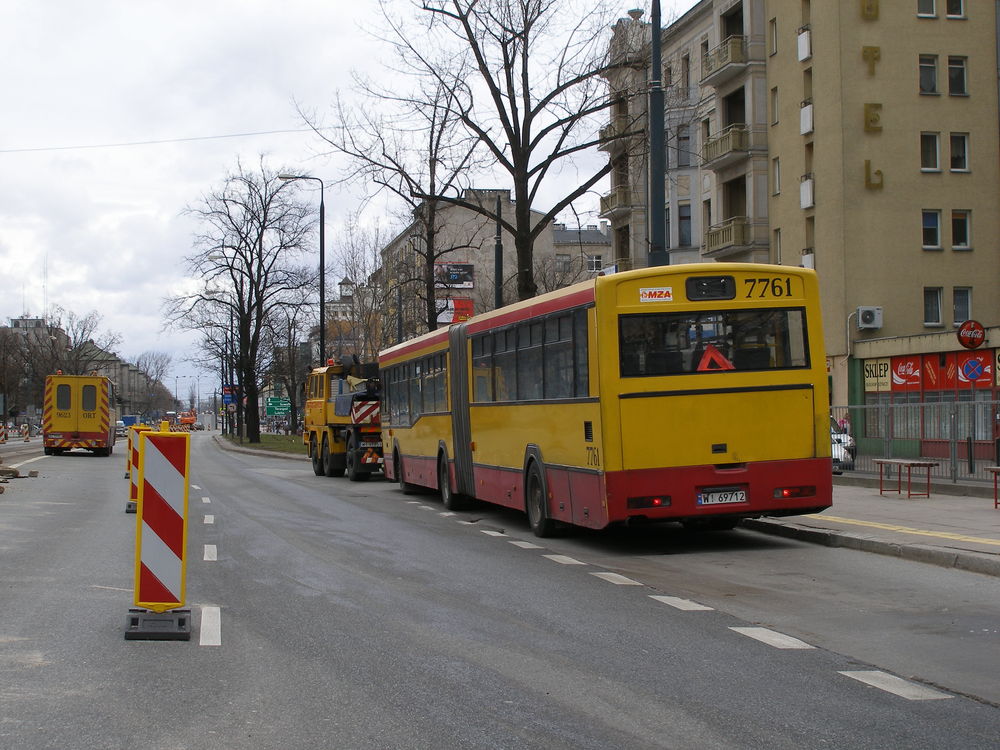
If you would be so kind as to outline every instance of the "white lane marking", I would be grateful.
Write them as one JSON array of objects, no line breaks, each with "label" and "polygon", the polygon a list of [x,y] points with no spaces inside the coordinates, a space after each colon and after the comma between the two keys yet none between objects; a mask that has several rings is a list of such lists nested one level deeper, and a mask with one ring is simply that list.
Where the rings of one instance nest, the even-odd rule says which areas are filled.
[{"label": "white lane marking", "polygon": [[97,585],[91,585],[91,588],[110,590],[116,591],[127,592],[131,592],[134,590],[131,588],[124,588],[107,586]]},{"label": "white lane marking", "polygon": [[779,649],[813,649],[815,647],[798,639],[761,627],[731,627],[730,629],[736,632],[747,636]]},{"label": "white lane marking", "polygon": [[482,529],[481,533],[495,537],[504,537],[507,535],[502,532],[492,530],[488,530]]},{"label": "white lane marking", "polygon": [[43,459],[48,457],[43,455],[22,461],[18,463],[9,465],[9,468],[15,469],[20,467]]},{"label": "white lane marking", "polygon": [[953,698],[954,696],[926,687],[880,671],[840,671],[841,674],[871,686],[910,700],[936,700]]},{"label": "white lane marking", "polygon": [[521,541],[513,540],[509,543],[523,549],[543,549],[543,547],[534,543],[526,541]]},{"label": "white lane marking", "polygon": [[676,597],[660,595],[650,595],[650,598],[673,607],[680,610],[689,611],[712,611],[713,608],[685,599]]},{"label": "white lane marking", "polygon": [[420,505],[421,503],[421,501],[409,500],[411,501],[404,501],[408,504]]},{"label": "white lane marking", "polygon": [[215,516],[210,514],[206,514],[204,517],[204,524],[209,525],[210,525],[214,524]]},{"label": "white lane marking", "polygon": [[213,545],[205,544],[204,547],[204,561],[217,561],[217,546]]},{"label": "white lane marking", "polygon": [[197,485],[192,484],[191,486],[190,484],[191,489],[197,490],[201,490],[201,487]]},{"label": "white lane marking", "polygon": [[430,511],[435,510],[432,506],[422,505],[417,506],[422,510],[426,510]]},{"label": "white lane marking", "polygon": [[204,646],[221,646],[221,614],[220,607],[216,606],[202,606],[201,611],[200,638],[199,645]]},{"label": "white lane marking", "polygon": [[456,513],[449,511],[445,512],[443,512],[439,513],[440,516],[445,517],[451,517],[456,515]]},{"label": "white lane marking", "polygon": [[465,525],[475,525],[476,522],[474,521],[460,520],[459,523]]},{"label": "white lane marking", "polygon": [[552,555],[542,555],[546,558],[558,563],[566,565],[585,565],[587,564],[565,555],[550,554]]},{"label": "white lane marking", "polygon": [[591,575],[617,585],[624,585],[639,586],[644,585],[639,582],[616,573],[610,572],[592,572]]},{"label": "white lane marking", "polygon": [[210,497],[204,496],[201,499],[203,504],[207,504],[211,503]]}]

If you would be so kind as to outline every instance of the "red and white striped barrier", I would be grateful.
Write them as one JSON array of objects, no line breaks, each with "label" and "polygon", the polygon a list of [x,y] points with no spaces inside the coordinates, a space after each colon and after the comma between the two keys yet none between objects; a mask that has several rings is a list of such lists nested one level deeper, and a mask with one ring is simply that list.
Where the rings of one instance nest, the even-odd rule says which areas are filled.
[{"label": "red and white striped barrier", "polygon": [[23,437],[23,442],[30,442],[30,426],[27,424],[22,424],[21,429],[21,433]]},{"label": "red and white striped barrier", "polygon": [[139,493],[138,476],[139,454],[139,435],[143,432],[153,429],[146,425],[135,425],[128,428],[128,443],[126,477],[130,479],[129,497],[126,503],[126,513],[136,513]]},{"label": "red and white striped barrier", "polygon": [[183,606],[185,598],[188,486],[188,476],[190,461],[190,436],[182,433],[140,432],[138,476],[139,493],[137,522],[134,601],[136,606],[160,613]]},{"label": "red and white striped barrier", "polygon": [[7,442],[7,429],[5,423],[0,423],[0,444],[3,444]]}]

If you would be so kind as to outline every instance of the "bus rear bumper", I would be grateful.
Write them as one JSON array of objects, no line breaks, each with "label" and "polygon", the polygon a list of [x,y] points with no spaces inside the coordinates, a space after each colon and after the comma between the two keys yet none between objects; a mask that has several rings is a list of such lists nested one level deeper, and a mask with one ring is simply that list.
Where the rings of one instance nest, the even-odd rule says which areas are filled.
[{"label": "bus rear bumper", "polygon": [[633,519],[664,520],[681,520],[723,516],[738,517],[783,516],[818,512],[832,505],[832,468],[830,458],[819,458],[748,463],[732,466],[705,465],[701,466],[608,472],[605,476],[609,523]]}]

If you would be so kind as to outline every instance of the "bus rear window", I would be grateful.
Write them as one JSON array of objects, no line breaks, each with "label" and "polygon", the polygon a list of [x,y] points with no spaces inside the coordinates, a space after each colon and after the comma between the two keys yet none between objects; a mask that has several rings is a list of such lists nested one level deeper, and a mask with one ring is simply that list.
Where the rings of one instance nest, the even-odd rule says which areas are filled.
[{"label": "bus rear window", "polygon": [[738,372],[806,368],[810,365],[804,308],[758,308],[741,310],[676,312],[620,315],[619,320],[620,369],[621,377],[642,377],[734,371]]}]

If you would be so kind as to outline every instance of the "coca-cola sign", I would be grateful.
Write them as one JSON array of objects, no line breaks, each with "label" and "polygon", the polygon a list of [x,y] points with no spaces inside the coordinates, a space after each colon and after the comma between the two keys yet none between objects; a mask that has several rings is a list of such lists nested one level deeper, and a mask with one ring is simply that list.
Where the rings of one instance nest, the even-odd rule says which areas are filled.
[{"label": "coca-cola sign", "polygon": [[959,341],[962,346],[968,349],[975,349],[981,346],[985,343],[985,330],[982,324],[974,320],[967,320],[958,328],[957,335]]}]

